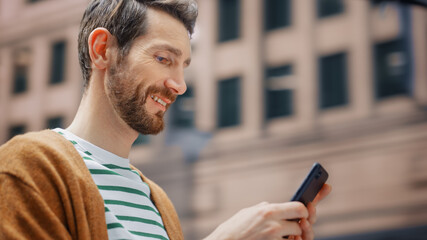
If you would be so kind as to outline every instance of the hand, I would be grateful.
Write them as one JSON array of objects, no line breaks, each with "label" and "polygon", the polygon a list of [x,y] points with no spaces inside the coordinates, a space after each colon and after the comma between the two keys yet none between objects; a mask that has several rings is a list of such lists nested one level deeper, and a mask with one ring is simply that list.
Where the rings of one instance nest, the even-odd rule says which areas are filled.
[{"label": "hand", "polygon": [[302,231],[301,237],[296,235],[290,237],[290,239],[299,240],[310,240],[314,239],[314,233],[311,226],[316,222],[317,218],[316,211],[316,207],[319,201],[323,199],[330,193],[332,189],[330,185],[328,184],[324,184],[324,185],[317,195],[314,200],[307,205],[307,208],[309,215],[308,219],[301,219],[300,224]]},{"label": "hand", "polygon": [[[256,240],[283,239],[283,236],[291,236],[291,239],[308,240],[314,239],[314,234],[311,225],[315,223],[316,219],[316,206],[319,201],[328,195],[331,190],[330,186],[325,184],[320,191],[313,202],[306,207],[301,202],[292,202],[273,204],[265,202],[242,210],[221,225],[211,234],[204,240],[238,240],[242,239],[249,240]],[[299,222],[292,219],[301,219]]]},{"label": "hand", "polygon": [[310,215],[307,209],[301,202],[292,202],[276,204],[271,204],[264,202],[249,208],[243,209],[227,221],[220,225],[206,240],[220,239],[235,240],[242,239],[249,240],[280,239],[284,236],[293,235],[301,235],[302,231],[298,222],[286,220],[287,219],[301,219],[306,218]]}]

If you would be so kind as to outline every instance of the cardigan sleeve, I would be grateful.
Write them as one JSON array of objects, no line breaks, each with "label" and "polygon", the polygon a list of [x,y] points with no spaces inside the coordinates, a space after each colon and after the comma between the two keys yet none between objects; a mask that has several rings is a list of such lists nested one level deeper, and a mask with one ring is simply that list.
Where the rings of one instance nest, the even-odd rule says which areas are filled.
[{"label": "cardigan sleeve", "polygon": [[2,173],[0,176],[0,218],[2,223],[0,225],[0,239],[71,239],[69,232],[44,198],[34,189],[15,176]]},{"label": "cardigan sleeve", "polygon": [[103,240],[108,239],[107,227],[105,221],[104,202],[83,160],[72,144],[59,134],[52,131],[47,130],[40,132],[27,134],[15,137],[0,147],[0,239],[62,239],[85,240]]}]

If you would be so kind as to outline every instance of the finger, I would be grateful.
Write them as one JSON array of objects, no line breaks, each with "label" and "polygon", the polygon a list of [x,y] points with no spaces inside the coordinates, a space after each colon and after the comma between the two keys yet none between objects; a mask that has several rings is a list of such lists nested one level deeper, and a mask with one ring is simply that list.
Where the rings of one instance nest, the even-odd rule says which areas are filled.
[{"label": "finger", "polygon": [[301,235],[303,230],[301,228],[300,224],[296,222],[292,221],[288,221],[284,220],[283,222],[282,220],[282,231],[280,232],[280,236],[286,236]]},{"label": "finger", "polygon": [[281,237],[284,239],[294,240],[298,239],[297,236],[296,236],[290,235],[292,236],[285,236]]},{"label": "finger", "polygon": [[299,225],[302,231],[305,232],[310,231],[312,230],[312,226],[307,219],[301,219],[301,222],[300,220]]},{"label": "finger", "polygon": [[312,226],[307,219],[302,219],[300,223],[300,228],[301,226],[302,233],[301,235],[302,239],[307,240],[313,240],[314,238],[314,233],[312,227]]},{"label": "finger", "polygon": [[332,187],[328,184],[324,184],[319,192],[316,196],[314,200],[311,202],[315,205],[317,205],[317,203],[323,199],[332,191]]},{"label": "finger", "polygon": [[294,240],[303,240],[301,236],[284,236],[283,238],[285,239]]},{"label": "finger", "polygon": [[310,224],[314,224],[315,223],[317,219],[316,208],[314,204],[313,203],[309,203],[307,206],[307,207],[309,214],[308,220]]},{"label": "finger", "polygon": [[264,206],[270,204],[268,202],[264,201],[262,202],[261,202],[258,204],[254,206]]},{"label": "finger", "polygon": [[274,208],[274,211],[277,212],[277,219],[285,220],[296,219],[307,218],[308,216],[308,211],[306,207],[300,202],[294,201],[296,202],[291,202],[276,204],[272,204],[271,207]]}]

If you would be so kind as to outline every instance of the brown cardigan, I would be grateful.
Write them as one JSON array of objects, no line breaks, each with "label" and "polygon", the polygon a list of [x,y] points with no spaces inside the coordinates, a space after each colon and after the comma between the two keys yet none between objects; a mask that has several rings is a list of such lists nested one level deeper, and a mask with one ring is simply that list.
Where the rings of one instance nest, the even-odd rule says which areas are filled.
[{"label": "brown cardigan", "polygon": [[[96,239],[108,239],[103,200],[83,160],[72,144],[59,134],[49,130],[17,136],[7,143],[0,147],[0,239],[79,239],[83,240]],[[182,240],[183,236],[177,214],[170,200],[161,188],[141,174],[143,180],[150,186],[152,199],[161,214],[168,235],[171,240]]]}]

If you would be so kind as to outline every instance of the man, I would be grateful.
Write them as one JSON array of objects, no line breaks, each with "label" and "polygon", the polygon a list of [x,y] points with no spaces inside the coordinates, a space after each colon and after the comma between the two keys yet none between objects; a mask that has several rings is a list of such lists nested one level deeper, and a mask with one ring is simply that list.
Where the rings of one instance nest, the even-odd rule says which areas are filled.
[{"label": "man", "polygon": [[[190,39],[197,14],[197,6],[193,0],[92,0],[86,10],[81,23],[79,38],[79,58],[85,82],[85,89],[78,111],[72,124],[66,129],[47,130],[16,137],[0,148],[0,234],[0,239],[183,239],[178,218],[170,201],[161,189],[130,165],[128,157],[132,144],[139,134],[158,134],[164,127],[164,114],[177,97],[186,91],[183,71],[190,63]],[[330,189],[326,184],[313,203],[306,208],[303,204],[295,202],[276,204],[263,203],[243,210],[217,228],[207,239],[281,239],[284,235],[296,239],[314,239],[311,225],[316,221],[315,204],[329,193]],[[300,219],[299,223],[291,219]]]}]

